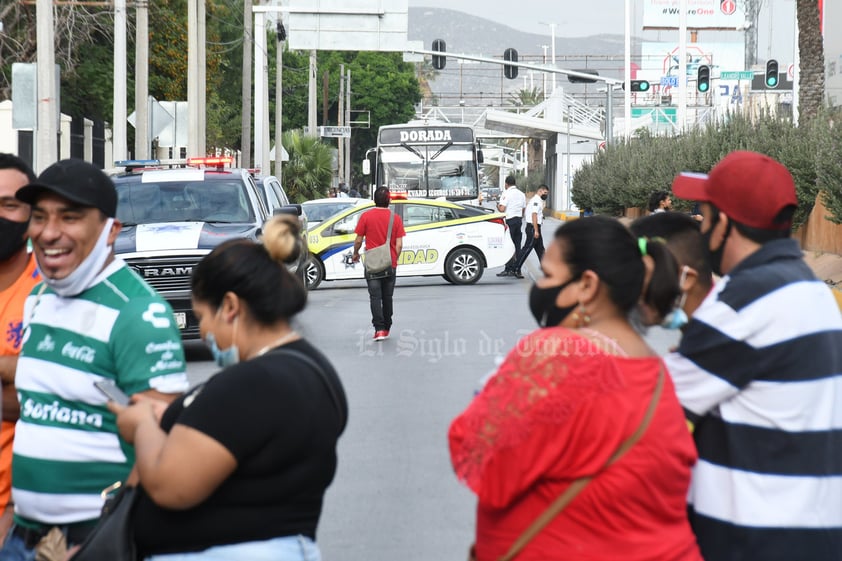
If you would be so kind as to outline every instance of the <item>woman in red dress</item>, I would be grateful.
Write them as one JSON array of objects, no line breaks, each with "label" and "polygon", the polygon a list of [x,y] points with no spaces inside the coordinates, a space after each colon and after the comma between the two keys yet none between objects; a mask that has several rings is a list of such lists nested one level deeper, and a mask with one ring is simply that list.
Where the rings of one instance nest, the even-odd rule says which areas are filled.
[{"label": "woman in red dress", "polygon": [[[674,305],[678,294],[676,262],[662,244],[636,240],[622,224],[610,218],[594,217],[561,225],[541,262],[545,275],[532,289],[529,305],[541,328],[522,339],[467,409],[453,421],[449,433],[451,458],[457,476],[478,495],[475,554],[478,561],[498,561],[524,532],[577,478],[593,477],[570,503],[534,536],[517,555],[516,560],[635,561],[702,561],[686,515],[686,495],[696,451],[668,375],[661,376],[662,362],[631,325],[627,317],[641,299],[664,316]],[[618,460],[607,465],[615,452],[643,426],[642,436]],[[651,406],[651,421],[643,423]]]}]

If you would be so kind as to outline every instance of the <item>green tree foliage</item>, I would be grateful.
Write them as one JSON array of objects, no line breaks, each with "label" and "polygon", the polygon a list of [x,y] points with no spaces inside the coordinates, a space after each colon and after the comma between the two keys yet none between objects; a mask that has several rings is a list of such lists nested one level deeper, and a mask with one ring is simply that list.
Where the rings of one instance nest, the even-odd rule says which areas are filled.
[{"label": "green tree foliage", "polygon": [[327,192],[333,175],[332,166],[332,153],[330,147],[323,143],[317,138],[303,134],[300,130],[289,130],[282,133],[282,143],[289,155],[289,161],[284,165],[282,179],[284,188],[291,200],[299,202],[327,196]]},{"label": "green tree foliage", "polygon": [[[726,121],[677,137],[656,137],[643,133],[628,142],[618,142],[596,155],[593,161],[584,165],[574,177],[572,197],[579,208],[591,207],[598,212],[619,215],[627,208],[645,208],[650,193],[655,190],[668,190],[675,175],[682,171],[707,172],[730,151],[741,149],[765,153],[786,165],[792,174],[796,184],[799,207],[794,220],[796,227],[805,222],[821,189],[828,198],[838,172],[830,163],[818,166],[817,155],[823,149],[830,160],[841,133],[830,130],[826,120],[818,120],[800,128],[788,121],[765,115],[753,120],[740,116],[730,116]],[[678,209],[689,209],[692,202],[675,200]],[[842,217],[842,195],[837,209]],[[823,174],[823,184],[818,183],[819,171]]]}]

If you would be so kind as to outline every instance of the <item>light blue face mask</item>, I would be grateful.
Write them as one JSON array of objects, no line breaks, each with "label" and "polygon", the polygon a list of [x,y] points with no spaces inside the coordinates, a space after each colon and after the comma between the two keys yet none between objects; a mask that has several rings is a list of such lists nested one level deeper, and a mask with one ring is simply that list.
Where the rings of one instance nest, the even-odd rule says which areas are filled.
[{"label": "light blue face mask", "polygon": [[[661,323],[661,327],[671,330],[680,329],[689,322],[688,317],[683,308],[686,301],[687,294],[682,290],[681,294],[673,309],[666,315]],[[679,281],[679,287],[683,286],[686,280],[688,269],[687,265],[683,266]]]},{"label": "light blue face mask", "polygon": [[[232,342],[231,346],[226,349],[220,349],[212,332],[207,332],[205,341],[208,346],[217,365],[223,368],[240,362],[239,350],[236,344]],[[234,318],[234,333],[236,334],[238,317]]]}]

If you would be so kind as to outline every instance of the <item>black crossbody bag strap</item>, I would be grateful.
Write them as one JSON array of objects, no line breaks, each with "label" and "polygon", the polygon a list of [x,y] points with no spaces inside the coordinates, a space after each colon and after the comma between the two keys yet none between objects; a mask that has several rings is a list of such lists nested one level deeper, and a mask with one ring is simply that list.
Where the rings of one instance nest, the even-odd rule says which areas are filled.
[{"label": "black crossbody bag strap", "polygon": [[279,349],[271,354],[280,355],[286,354],[294,357],[307,365],[317,373],[326,387],[331,398],[339,414],[341,425],[344,428],[347,422],[347,412],[343,406],[338,394],[327,374],[319,364],[309,356],[304,353],[297,350],[289,349]]}]

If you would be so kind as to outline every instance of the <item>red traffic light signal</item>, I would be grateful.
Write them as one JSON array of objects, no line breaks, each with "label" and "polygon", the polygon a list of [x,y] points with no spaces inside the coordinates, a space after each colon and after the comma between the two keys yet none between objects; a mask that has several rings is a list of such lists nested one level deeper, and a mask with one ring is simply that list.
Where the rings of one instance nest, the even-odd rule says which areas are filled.
[{"label": "red traffic light signal", "polygon": [[[446,56],[442,55],[432,55],[432,65],[435,70],[441,70],[445,68],[446,64]],[[437,52],[446,53],[446,42],[441,39],[435,39],[432,43],[432,50]]]},{"label": "red traffic light signal", "polygon": [[[517,78],[518,74],[518,67],[513,65],[506,64],[504,67],[504,73],[505,77],[509,79],[513,79]],[[507,48],[504,52],[504,60],[511,62],[518,62],[518,53],[516,49],[512,48]]]},{"label": "red traffic light signal", "polygon": [[699,65],[697,72],[697,90],[700,92],[705,93],[710,90],[710,65]]}]

